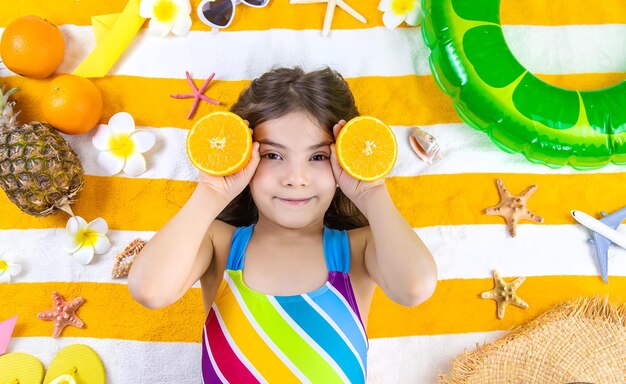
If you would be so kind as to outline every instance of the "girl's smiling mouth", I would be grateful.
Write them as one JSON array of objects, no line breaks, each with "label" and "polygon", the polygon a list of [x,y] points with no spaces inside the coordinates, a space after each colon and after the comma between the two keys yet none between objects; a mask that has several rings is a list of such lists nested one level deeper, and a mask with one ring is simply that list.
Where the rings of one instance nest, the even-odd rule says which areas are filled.
[{"label": "girl's smiling mouth", "polygon": [[283,203],[290,205],[303,205],[310,201],[313,198],[285,198],[277,197],[277,199]]}]

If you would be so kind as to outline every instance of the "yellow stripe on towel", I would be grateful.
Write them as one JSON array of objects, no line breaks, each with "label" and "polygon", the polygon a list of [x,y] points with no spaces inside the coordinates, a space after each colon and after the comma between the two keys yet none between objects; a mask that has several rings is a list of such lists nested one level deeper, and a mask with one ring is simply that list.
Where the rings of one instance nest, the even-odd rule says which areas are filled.
[{"label": "yellow stripe on towel", "polygon": [[[583,0],[556,0],[548,2],[544,0],[529,0],[521,2],[516,0],[503,0],[501,7],[501,20],[503,24],[518,25],[559,25],[611,23],[615,24],[626,23],[626,3],[622,0],[605,0],[593,3]],[[91,25],[90,16],[121,12],[128,0],[60,0],[53,2],[35,0],[7,1],[0,2],[0,26],[4,26],[17,17],[33,14],[47,19],[56,24]],[[242,5],[237,6],[233,23],[224,31],[261,30],[279,28],[300,30],[305,29],[321,29],[324,20],[325,4],[293,5],[286,0],[271,0],[266,8],[253,8]],[[380,0],[352,1],[351,6],[366,18],[367,24],[361,23],[342,10],[336,10],[332,25],[332,29],[352,29],[378,27],[382,26],[382,13],[376,9]],[[192,30],[207,30],[210,28],[200,22],[195,13],[200,0],[192,0]]]},{"label": "yellow stripe on towel", "polygon": [[[497,204],[500,200],[495,181],[500,176],[511,193],[518,194],[531,184],[538,184],[538,189],[531,198],[528,206],[531,211],[543,217],[545,224],[575,224],[570,214],[571,209],[578,209],[594,215],[602,211],[610,212],[623,207],[626,193],[626,173],[595,174],[451,174],[388,178],[386,182],[392,198],[399,211],[413,228],[441,225],[483,224],[505,224],[500,216],[488,216],[483,214],[484,209]],[[85,187],[72,206],[74,213],[89,221],[99,217],[105,218],[111,229],[146,231],[158,231],[184,204],[195,188],[195,182],[161,179],[86,176]],[[44,218],[36,218],[23,213],[10,203],[4,194],[0,194],[0,229],[64,228],[68,217],[64,212]]]},{"label": "yellow stripe on towel", "polygon": [[[84,188],[80,193],[76,202],[72,206],[73,213],[90,221],[100,216],[107,221],[110,229],[129,229],[139,231],[158,230],[182,207],[193,191],[197,183],[185,181],[164,179],[138,179],[114,177],[85,176]],[[64,228],[69,216],[62,212],[42,218],[38,218],[23,213],[13,204],[9,202],[5,195],[1,193],[0,200],[0,229]]]},{"label": "yellow stripe on towel", "polygon": [[[172,93],[184,93],[189,91],[189,87],[185,79],[151,78],[128,76],[110,76],[95,80],[106,101],[100,123],[107,123],[109,118],[117,112],[124,111],[134,115],[137,126],[191,128],[194,122],[209,112],[229,109],[250,81],[223,81],[217,80],[211,83],[206,95],[221,101],[222,107],[201,103],[193,120],[187,120],[186,117],[192,102],[188,100],[175,100],[168,96]],[[462,122],[452,106],[452,100],[438,88],[431,75],[410,75],[390,77],[363,77],[347,79],[354,94],[361,114],[375,116],[390,125],[426,125]],[[34,80],[16,76],[2,78],[2,82],[7,87],[20,87],[21,91],[14,95],[20,111],[19,121],[43,121],[39,104],[44,89],[49,83],[44,80]],[[563,86],[577,87],[580,83],[589,88],[597,88],[614,84],[626,77],[626,73],[595,73],[571,75],[541,75],[544,79],[557,82]],[[202,80],[195,80],[199,85]]]},{"label": "yellow stripe on towel", "polygon": [[[542,276],[538,277],[528,277],[518,290],[519,296],[531,306],[525,310],[511,306],[507,308],[504,320],[497,320],[495,301],[479,298],[480,293],[493,288],[493,279],[457,279],[440,281],[434,294],[426,303],[414,308],[402,307],[392,302],[377,288],[369,317],[368,334],[370,338],[446,334],[489,331],[508,329],[526,322],[558,303],[575,297],[608,294],[612,296],[622,294],[626,291],[626,277],[611,276],[609,285],[604,284],[598,276]],[[200,342],[204,315],[200,290],[193,288],[177,303],[159,310],[150,310],[141,306],[133,300],[124,284],[87,283],[20,283],[4,284],[0,294],[0,319],[18,315],[21,323],[15,330],[15,337],[49,336],[53,330],[51,322],[37,319],[37,313],[52,308],[52,292],[56,290],[69,300],[81,295],[87,301],[77,310],[78,316],[86,323],[86,328],[67,327],[63,333],[63,337],[85,337],[168,342]],[[511,280],[505,271],[501,271],[507,281]]]},{"label": "yellow stripe on towel", "polygon": [[[149,78],[129,76],[110,76],[94,80],[108,102],[104,104],[103,114],[100,123],[107,123],[110,116],[121,111],[127,112],[135,117],[135,123],[141,126],[191,128],[194,122],[209,112],[228,109],[235,103],[239,95],[251,81],[213,81],[205,94],[220,101],[223,105],[217,106],[201,103],[193,119],[187,121],[186,116],[193,102],[189,100],[176,100],[170,97],[170,93],[185,93],[190,91],[186,79]],[[354,94],[361,114],[373,115],[392,125],[425,125],[461,121],[452,106],[451,100],[438,88],[431,75],[413,76],[391,77],[361,77],[347,80]],[[48,82],[13,76],[2,79],[6,87],[20,87],[22,91],[14,95],[21,111],[20,121],[43,121],[39,101]],[[199,86],[203,80],[195,80]]]},{"label": "yellow stripe on towel", "polygon": [[[369,318],[368,333],[371,337],[393,337],[419,335],[430,335],[505,330],[525,323],[559,303],[576,297],[608,294],[611,299],[620,299],[626,291],[626,277],[609,276],[610,285],[605,284],[599,276],[537,276],[528,278],[517,290],[518,296],[529,304],[529,308],[523,309],[510,305],[506,308],[504,320],[497,319],[495,301],[478,297],[483,292],[493,289],[493,279],[460,279],[440,281],[433,296],[420,306],[413,308],[399,306],[386,297],[380,289],[376,290]],[[500,270],[502,275],[506,281],[512,281],[516,276],[509,276],[505,270]],[[471,263],[471,254],[462,262]],[[502,257],[508,256],[503,252]]]},{"label": "yellow stripe on towel", "polygon": [[605,0],[590,2],[586,0],[556,0],[552,1],[538,0],[527,0],[523,1],[513,0],[501,0],[500,12],[501,24],[506,25],[545,25],[552,26],[582,24],[626,24],[626,2],[622,0]]},{"label": "yellow stripe on towel", "polygon": [[[52,335],[52,322],[37,319],[37,313],[53,308],[52,293],[56,290],[68,301],[80,296],[86,300],[78,309],[76,314],[87,326],[83,329],[71,326],[65,327],[62,337],[87,337],[150,341],[187,342],[200,342],[204,320],[204,312],[200,289],[193,288],[175,304],[158,310],[150,310],[140,305],[131,297],[126,284],[74,282],[52,282],[50,283],[21,283],[3,284],[0,294],[0,318],[8,318],[8,312],[19,316],[21,325],[16,328],[13,337],[48,336]],[[63,255],[59,257],[71,257]]]},{"label": "yellow stripe on towel", "polygon": [[409,177],[395,177],[387,179],[387,185],[394,203],[402,215],[413,228],[440,225],[481,224],[504,224],[504,219],[499,216],[488,216],[483,213],[486,208],[499,204],[499,195],[496,185],[496,179],[500,176],[510,193],[519,194],[530,185],[537,184],[538,188],[531,197],[527,207],[534,213],[544,218],[544,224],[571,224],[575,223],[569,212],[574,208],[595,215],[602,211],[611,212],[623,207],[626,203],[623,198],[626,194],[626,173],[566,174],[473,174],[432,175]]}]

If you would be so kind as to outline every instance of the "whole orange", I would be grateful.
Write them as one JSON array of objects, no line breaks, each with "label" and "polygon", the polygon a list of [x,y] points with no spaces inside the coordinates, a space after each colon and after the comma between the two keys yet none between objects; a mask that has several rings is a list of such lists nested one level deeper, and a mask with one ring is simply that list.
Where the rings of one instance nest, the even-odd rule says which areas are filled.
[{"label": "whole orange", "polygon": [[9,69],[17,74],[32,78],[41,79],[48,77],[56,70],[63,60],[64,52],[64,42],[62,34],[57,26],[37,16],[25,16],[15,20],[7,26],[0,41],[0,56],[4,65]]},{"label": "whole orange", "polygon": [[92,129],[98,122],[102,114],[103,104],[101,93],[94,83],[87,79],[75,75],[65,74],[58,77],[52,80],[42,95],[41,104],[43,116],[47,122],[63,133],[72,134],[82,134]]}]

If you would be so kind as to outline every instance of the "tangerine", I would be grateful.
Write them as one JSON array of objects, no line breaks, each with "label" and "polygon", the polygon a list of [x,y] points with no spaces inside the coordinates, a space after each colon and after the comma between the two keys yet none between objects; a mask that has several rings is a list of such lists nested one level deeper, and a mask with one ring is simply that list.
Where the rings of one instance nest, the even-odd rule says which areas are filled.
[{"label": "tangerine", "polygon": [[24,16],[13,21],[7,26],[0,41],[0,55],[5,66],[15,73],[31,78],[42,79],[51,75],[62,62],[64,54],[64,39],[59,28],[48,21],[37,16]]},{"label": "tangerine", "polygon": [[69,74],[65,74],[57,77],[50,82],[42,97],[41,105],[43,116],[47,122],[63,133],[70,134],[81,134],[89,131],[97,124],[102,114],[103,104],[102,96],[95,84],[88,79]]},{"label": "tangerine", "polygon": [[393,169],[398,155],[397,142],[393,131],[383,122],[373,117],[367,116],[359,116],[348,121],[338,134],[335,145],[337,159],[339,163],[346,172],[355,178],[362,181],[373,181],[383,178]]},{"label": "tangerine", "polygon": [[225,176],[235,173],[243,168],[251,158],[252,150],[252,136],[249,128],[242,118],[231,112],[220,111],[208,114],[195,123],[187,137],[186,150],[189,158],[193,165],[203,172],[215,176]]}]

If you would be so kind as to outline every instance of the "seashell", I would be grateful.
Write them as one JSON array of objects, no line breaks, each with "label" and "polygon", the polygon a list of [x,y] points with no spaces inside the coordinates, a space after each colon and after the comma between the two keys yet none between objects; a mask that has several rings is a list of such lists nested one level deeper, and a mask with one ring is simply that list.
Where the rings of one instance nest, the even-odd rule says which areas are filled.
[{"label": "seashell", "polygon": [[426,132],[418,127],[412,127],[409,136],[409,141],[411,146],[420,159],[430,164],[431,164],[434,158],[442,158],[441,149],[435,137]]},{"label": "seashell", "polygon": [[115,263],[113,267],[112,274],[113,278],[119,278],[127,276],[129,272],[135,257],[138,253],[142,250],[146,243],[144,240],[138,238],[132,241],[124,250],[117,254],[115,259]]}]

